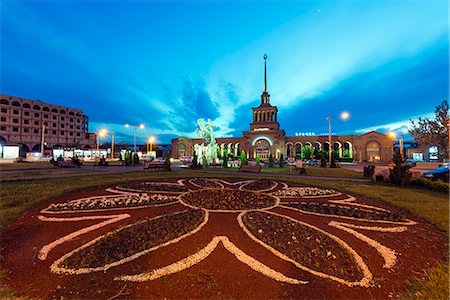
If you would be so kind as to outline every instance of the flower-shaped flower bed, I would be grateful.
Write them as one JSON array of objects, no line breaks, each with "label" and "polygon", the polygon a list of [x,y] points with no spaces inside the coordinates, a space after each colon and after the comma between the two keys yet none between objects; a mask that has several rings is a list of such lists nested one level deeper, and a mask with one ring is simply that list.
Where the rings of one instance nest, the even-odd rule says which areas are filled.
[{"label": "flower-shaped flower bed", "polygon": [[210,210],[231,210],[229,211],[238,210],[261,209],[274,206],[277,202],[277,198],[272,196],[248,191],[243,191],[231,189],[204,189],[197,191],[191,191],[180,196],[180,199],[183,203],[192,207],[203,208]]},{"label": "flower-shaped flower bed", "polygon": [[209,188],[223,188],[223,185],[215,181],[209,179],[199,178],[194,178],[189,180],[190,183],[198,187]]},{"label": "flower-shaped flower bed", "polygon": [[131,207],[165,204],[172,203],[178,201],[177,197],[158,194],[154,194],[150,195],[146,194],[141,194],[139,195],[108,196],[83,198],[70,201],[65,203],[52,204],[46,209],[49,211],[67,211],[90,210]]},{"label": "flower-shaped flower bed", "polygon": [[273,195],[283,197],[301,197],[305,198],[314,197],[326,197],[340,195],[342,194],[332,189],[324,189],[316,187],[289,187],[289,188],[281,190],[278,191],[273,193]]},{"label": "flower-shaped flower bed", "polygon": [[280,298],[283,292],[287,298],[344,298],[365,299],[374,296],[384,299],[404,288],[409,277],[429,267],[446,253],[446,237],[439,231],[421,221],[415,222],[403,213],[395,213],[391,207],[371,199],[359,199],[350,195],[346,197],[337,191],[313,187],[300,187],[273,180],[210,178],[174,178],[161,181],[121,184],[117,187],[79,192],[78,197],[70,195],[52,201],[36,215],[36,210],[30,210],[27,216],[16,220],[11,230],[2,233],[2,266],[9,270],[10,282],[28,298],[113,298],[118,296],[126,298],[210,298],[212,294],[225,298]]},{"label": "flower-shaped flower bed", "polygon": [[272,180],[263,179],[259,180],[255,180],[241,186],[242,191],[243,190],[252,191],[267,191],[271,190],[277,186],[277,182],[276,182]]},{"label": "flower-shaped flower bed", "polygon": [[291,202],[284,205],[305,211],[313,212],[322,214],[343,216],[362,219],[391,221],[402,222],[407,220],[399,214],[392,213],[388,211],[370,210],[358,208],[325,203],[301,202]]},{"label": "flower-shaped flower bed", "polygon": [[353,261],[352,256],[335,240],[329,236],[310,227],[298,223],[283,217],[262,212],[251,212],[244,215],[243,220],[244,224],[255,237],[271,247],[308,268],[328,274],[332,276],[354,281],[362,279],[362,274],[357,266]]},{"label": "flower-shaped flower bed", "polygon": [[168,192],[173,192],[180,193],[188,191],[188,187],[175,184],[161,183],[142,182],[140,183],[130,183],[122,184],[115,187],[120,190],[131,191],[143,192],[147,191]]},{"label": "flower-shaped flower bed", "polygon": [[101,237],[86,245],[73,251],[56,262],[53,267],[55,271],[60,272],[75,270],[74,272],[81,273],[92,271],[92,269],[107,269],[113,264],[128,257],[135,255],[179,237],[193,230],[203,222],[205,213],[201,210],[188,210],[181,212],[162,216],[141,221],[118,229]]}]

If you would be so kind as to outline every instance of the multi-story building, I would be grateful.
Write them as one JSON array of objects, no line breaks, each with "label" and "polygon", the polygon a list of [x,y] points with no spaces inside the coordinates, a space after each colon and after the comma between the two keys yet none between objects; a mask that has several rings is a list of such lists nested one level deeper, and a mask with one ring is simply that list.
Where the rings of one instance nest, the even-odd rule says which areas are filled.
[{"label": "multi-story building", "polygon": [[93,148],[96,142],[96,133],[88,133],[88,118],[81,110],[22,98],[0,94],[0,144],[5,145],[16,145],[20,147],[21,156],[28,152],[34,151],[39,152],[41,149],[42,136],[44,133],[44,143],[46,148]]},{"label": "multi-story building", "polygon": [[[259,106],[252,109],[252,123],[250,123],[250,130],[243,132],[243,136],[238,138],[217,138],[218,151],[221,155],[225,153],[230,153],[236,156],[242,151],[245,151],[248,158],[254,158],[258,157],[264,160],[268,159],[271,154],[277,160],[283,153],[283,157],[295,157],[301,154],[301,148],[305,146],[311,146],[317,150],[323,150],[328,151],[330,148],[336,151],[339,158],[345,157],[357,161],[379,161],[388,162],[392,160],[393,146],[392,140],[388,135],[373,131],[360,135],[333,136],[331,146],[328,139],[328,135],[316,135],[313,133],[297,134],[294,136],[286,136],[285,131],[280,128],[277,115],[279,110],[270,103],[270,96],[267,90],[266,69],[265,64],[264,77],[264,88],[261,98],[261,102]],[[177,158],[184,156],[192,156],[195,154],[201,158],[201,151],[204,140],[199,138],[193,139],[182,137],[172,140],[172,157]]]}]

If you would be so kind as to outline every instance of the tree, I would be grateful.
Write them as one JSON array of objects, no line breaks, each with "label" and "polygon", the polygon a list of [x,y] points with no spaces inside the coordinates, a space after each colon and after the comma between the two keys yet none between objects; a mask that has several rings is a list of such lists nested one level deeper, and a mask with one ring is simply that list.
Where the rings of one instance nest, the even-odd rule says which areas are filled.
[{"label": "tree", "polygon": [[274,167],[274,160],[272,154],[270,154],[269,157],[269,167]]},{"label": "tree", "polygon": [[390,173],[390,181],[395,184],[402,185],[406,185],[410,182],[412,173],[408,170],[413,167],[411,166],[413,165],[405,165],[404,163],[405,161],[402,156],[399,150],[400,149],[396,149],[393,160],[395,165],[392,169],[389,169]]},{"label": "tree", "polygon": [[282,152],[280,155],[279,162],[279,167],[283,167],[284,159]]},{"label": "tree", "polygon": [[425,118],[419,118],[418,121],[411,120],[411,129],[408,130],[410,135],[417,141],[422,149],[426,149],[432,146],[438,146],[438,156],[440,160],[449,158],[449,105],[447,100],[444,100],[440,105],[436,106],[435,113],[435,119]]},{"label": "tree", "polygon": [[228,157],[229,156],[225,155],[223,157],[223,167],[226,168],[228,167]]},{"label": "tree", "polygon": [[139,157],[137,153],[138,152],[133,152],[133,156],[132,161],[133,165],[139,165]]},{"label": "tree", "polygon": [[303,158],[307,159],[311,159],[314,148],[312,146],[308,145],[307,146],[303,146],[301,149],[301,150],[303,154]]},{"label": "tree", "polygon": [[247,160],[246,156],[245,151],[241,151],[240,159],[241,163],[241,165],[245,165],[247,164]]}]

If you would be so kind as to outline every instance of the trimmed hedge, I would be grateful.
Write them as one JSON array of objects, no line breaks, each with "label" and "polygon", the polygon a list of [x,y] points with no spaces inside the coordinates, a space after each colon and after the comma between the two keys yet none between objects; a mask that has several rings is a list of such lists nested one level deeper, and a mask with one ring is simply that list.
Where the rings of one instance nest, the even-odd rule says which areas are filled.
[{"label": "trimmed hedge", "polygon": [[449,184],[444,182],[436,181],[432,181],[427,179],[421,178],[409,182],[412,186],[423,187],[427,188],[434,191],[442,193],[449,193]]},{"label": "trimmed hedge", "polygon": [[341,157],[343,158],[338,158],[337,161],[340,162],[353,162],[353,158],[347,157]]}]

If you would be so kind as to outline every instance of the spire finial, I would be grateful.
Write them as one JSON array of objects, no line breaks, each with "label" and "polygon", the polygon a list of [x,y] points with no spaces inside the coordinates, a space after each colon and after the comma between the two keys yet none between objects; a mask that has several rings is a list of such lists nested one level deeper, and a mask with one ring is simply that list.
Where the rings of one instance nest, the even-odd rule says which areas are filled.
[{"label": "spire finial", "polygon": [[264,92],[267,92],[267,82],[266,67],[267,54],[264,54],[263,59],[264,57]]}]

